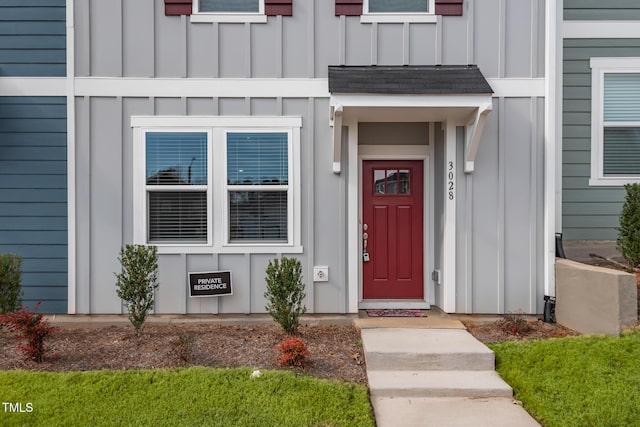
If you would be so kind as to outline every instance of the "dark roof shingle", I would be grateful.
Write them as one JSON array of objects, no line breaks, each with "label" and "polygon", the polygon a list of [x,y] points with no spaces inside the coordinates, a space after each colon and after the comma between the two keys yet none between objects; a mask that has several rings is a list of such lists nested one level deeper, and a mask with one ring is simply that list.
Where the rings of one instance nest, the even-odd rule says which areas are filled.
[{"label": "dark roof shingle", "polygon": [[476,65],[437,65],[435,66],[329,66],[329,93],[399,94],[490,94],[494,92]]}]

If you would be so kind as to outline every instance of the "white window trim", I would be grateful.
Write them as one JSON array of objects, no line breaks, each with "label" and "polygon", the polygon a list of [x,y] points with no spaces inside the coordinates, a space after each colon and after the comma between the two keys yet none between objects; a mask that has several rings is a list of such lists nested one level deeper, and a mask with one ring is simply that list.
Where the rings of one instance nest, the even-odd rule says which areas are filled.
[{"label": "white window trim", "polygon": [[259,0],[259,12],[238,13],[206,12],[199,12],[199,0],[193,0],[193,5],[192,14],[190,18],[192,23],[211,23],[215,22],[228,23],[267,23],[267,17],[265,14],[265,5],[264,0]]},{"label": "white window trim", "polygon": [[361,16],[361,23],[436,23],[438,18],[435,14],[435,0],[428,0],[428,8],[429,12],[421,13],[369,13],[369,0],[363,0],[363,13]]},{"label": "white window trim", "polygon": [[622,176],[608,177],[604,175],[604,153],[603,149],[604,135],[604,129],[605,125],[612,126],[620,126],[629,125],[629,123],[616,122],[616,123],[604,123],[604,78],[605,74],[617,73],[640,73],[640,58],[636,57],[630,58],[620,57],[604,58],[594,58],[590,58],[590,66],[592,70],[592,85],[591,92],[592,96],[591,113],[591,173],[589,181],[589,186],[621,186],[630,183],[640,183],[640,175],[636,176]]},{"label": "white window trim", "polygon": [[[157,246],[183,246],[183,243],[147,242],[148,223],[147,219],[148,205],[148,187],[154,187],[146,185],[146,133],[153,132],[207,133],[207,164],[211,166],[212,158],[212,133],[210,128],[174,127],[161,128],[157,127],[142,127],[134,129],[134,164],[143,166],[134,168],[134,241],[138,244],[145,244]],[[212,239],[212,229],[211,224],[214,220],[215,215],[212,211],[212,188],[213,180],[210,166],[208,166],[206,191],[207,195],[207,210],[209,218],[207,224],[207,242],[193,242],[189,246],[200,247],[206,247],[211,245]],[[205,186],[183,186],[190,191],[196,191],[196,188]],[[179,190],[179,186],[174,186],[167,191]],[[157,191],[163,191],[159,187]],[[136,130],[139,134],[135,134]]]},{"label": "white window trim", "polygon": [[[292,180],[295,177],[288,176],[288,185],[250,185],[252,191],[280,191],[286,188],[287,194],[287,220],[289,225],[294,224],[294,198]],[[293,129],[261,128],[225,128],[220,130],[220,139],[226,143],[227,139],[227,133],[246,133],[250,132],[263,133],[288,133],[288,152],[294,154]],[[223,187],[221,193],[222,197],[221,205],[227,207],[229,202],[228,196],[229,191],[246,189],[247,186],[237,185],[229,185],[226,180],[227,174],[227,150],[222,150],[222,155],[218,156],[223,164],[214,165],[214,167],[222,168],[225,172],[225,179],[220,181]],[[230,241],[229,230],[225,225],[229,224],[229,213],[228,209],[224,209],[223,216],[223,221],[219,223],[221,229],[215,234],[223,238],[219,245],[229,247],[242,247],[247,246],[247,243],[235,243]],[[300,162],[293,162],[293,155],[288,155],[288,170],[292,171],[295,164]],[[290,225],[287,230],[288,234],[287,241],[292,243],[294,236],[294,231]],[[251,243],[251,246],[267,246],[280,245],[283,243],[266,243],[258,242],[256,243]]]},{"label": "white window trim", "polygon": [[[267,116],[134,116],[130,119],[133,130],[133,162],[135,166],[133,181],[133,207],[134,243],[157,245],[159,254],[192,253],[208,254],[213,253],[302,253],[301,236],[301,205],[300,130],[303,120],[298,116],[271,117]],[[147,236],[145,167],[145,133],[150,131],[167,132],[208,132],[208,238],[206,243],[147,243]],[[226,140],[225,136],[227,132],[285,132],[289,134],[288,143],[289,150],[288,163],[288,242],[265,243],[229,243],[227,224],[228,219],[226,169]],[[221,149],[220,144],[224,144],[225,149]]]}]

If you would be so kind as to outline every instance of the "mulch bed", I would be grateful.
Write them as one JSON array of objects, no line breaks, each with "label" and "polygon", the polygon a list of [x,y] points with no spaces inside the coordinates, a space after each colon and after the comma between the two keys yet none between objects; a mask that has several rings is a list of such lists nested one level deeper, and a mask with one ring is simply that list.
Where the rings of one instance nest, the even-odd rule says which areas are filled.
[{"label": "mulch bed", "polygon": [[[212,325],[145,325],[141,339],[137,337],[130,325],[86,329],[62,328],[53,333],[47,341],[47,351],[44,362],[39,364],[24,360],[23,356],[17,349],[11,333],[0,329],[0,369],[22,369],[44,371],[81,371],[107,369],[141,369],[170,368],[182,366],[236,367],[241,366],[257,369],[277,369],[276,357],[279,353],[276,347],[285,336],[277,325],[230,326]],[[366,373],[359,334],[353,326],[322,325],[300,327],[300,337],[305,340],[311,353],[308,365],[301,371],[316,377],[366,384]],[[192,343],[182,347],[179,341]]]}]

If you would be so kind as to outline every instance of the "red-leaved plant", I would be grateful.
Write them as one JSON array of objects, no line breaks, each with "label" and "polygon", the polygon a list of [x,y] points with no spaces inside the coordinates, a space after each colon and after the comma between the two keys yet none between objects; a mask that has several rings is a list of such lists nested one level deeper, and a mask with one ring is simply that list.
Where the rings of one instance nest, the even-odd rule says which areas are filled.
[{"label": "red-leaved plant", "polygon": [[307,359],[311,355],[304,340],[297,337],[287,337],[277,347],[280,353],[276,360],[280,366],[304,367],[306,363]]},{"label": "red-leaved plant", "polygon": [[18,349],[22,351],[26,360],[31,360],[37,362],[42,362],[45,350],[44,341],[47,336],[58,328],[52,326],[45,320],[43,320],[43,315],[34,313],[39,307],[42,302],[38,302],[35,306],[33,312],[23,306],[17,311],[0,315],[0,323],[11,331],[18,332],[16,338],[26,340],[26,344],[18,344]]}]

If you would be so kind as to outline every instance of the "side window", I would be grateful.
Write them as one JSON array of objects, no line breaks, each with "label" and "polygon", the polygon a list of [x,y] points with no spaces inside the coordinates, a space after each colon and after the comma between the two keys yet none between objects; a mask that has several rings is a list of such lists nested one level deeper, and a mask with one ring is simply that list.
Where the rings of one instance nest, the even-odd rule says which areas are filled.
[{"label": "side window", "polygon": [[196,9],[198,13],[264,13],[264,2],[259,0],[195,0]]},{"label": "side window", "polygon": [[146,195],[147,243],[173,243],[180,242],[207,243],[209,213],[207,208],[208,188],[208,134],[203,132],[146,132],[145,137],[145,191]]},{"label": "side window", "polygon": [[193,0],[193,11],[191,18],[191,22],[254,22],[259,23],[268,21],[265,12],[265,0]]},{"label": "side window", "polygon": [[429,8],[429,0],[399,0],[395,1],[383,0],[369,0],[365,2],[365,11],[368,13],[433,13],[433,8]]},{"label": "side window", "polygon": [[229,131],[226,135],[227,153],[227,190],[229,217],[228,226],[229,243],[246,242],[286,242],[288,238],[289,188],[288,133],[279,132],[243,133]]},{"label": "side window", "polygon": [[[593,58],[591,62],[592,66],[592,146],[591,185],[621,185],[631,182],[640,182],[640,58]],[[623,68],[615,67],[621,63]]]}]

